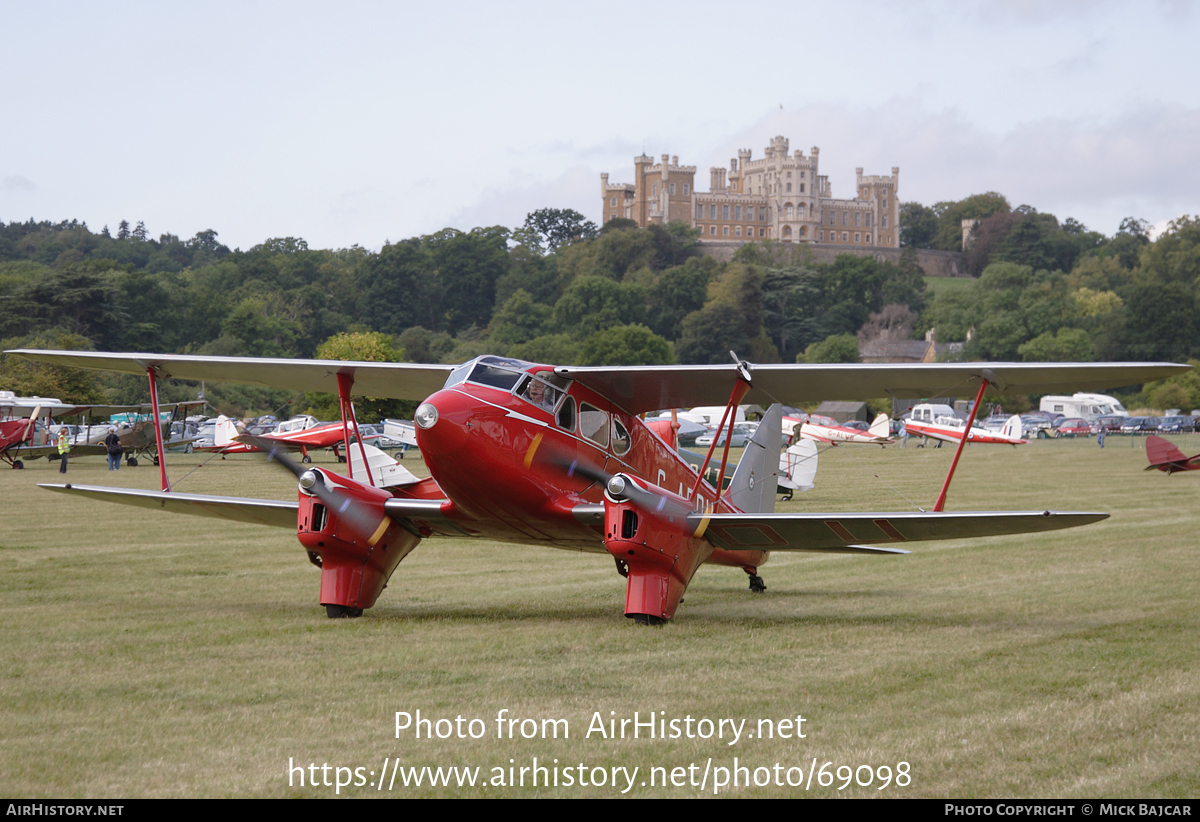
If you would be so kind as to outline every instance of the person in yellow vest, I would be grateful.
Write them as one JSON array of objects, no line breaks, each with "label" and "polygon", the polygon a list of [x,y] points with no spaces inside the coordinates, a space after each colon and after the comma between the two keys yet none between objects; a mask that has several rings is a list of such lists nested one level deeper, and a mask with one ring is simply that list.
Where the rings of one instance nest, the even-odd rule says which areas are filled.
[{"label": "person in yellow vest", "polygon": [[67,469],[67,464],[69,449],[69,445],[68,434],[66,426],[61,426],[58,435],[58,452],[61,457],[60,473],[66,474]]}]

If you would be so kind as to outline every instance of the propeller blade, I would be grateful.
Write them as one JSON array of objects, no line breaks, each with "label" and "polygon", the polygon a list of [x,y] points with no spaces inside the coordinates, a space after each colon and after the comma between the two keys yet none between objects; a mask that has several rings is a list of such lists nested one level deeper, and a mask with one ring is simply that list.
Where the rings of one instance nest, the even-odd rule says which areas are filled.
[{"label": "propeller blade", "polygon": [[[308,469],[295,461],[278,442],[246,434],[246,439],[266,453],[267,460],[276,462],[293,474],[306,490],[317,496],[330,510],[357,530],[367,534],[381,534],[383,524],[390,518],[385,513],[382,518],[369,507],[347,495],[336,491],[325,483],[322,471]],[[306,485],[303,481],[310,470],[314,480],[311,485]]]}]

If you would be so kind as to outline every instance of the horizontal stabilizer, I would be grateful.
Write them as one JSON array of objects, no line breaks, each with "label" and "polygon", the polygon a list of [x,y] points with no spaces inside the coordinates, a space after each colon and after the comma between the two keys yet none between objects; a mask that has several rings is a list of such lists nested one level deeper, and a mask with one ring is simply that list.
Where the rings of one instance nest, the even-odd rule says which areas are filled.
[{"label": "horizontal stabilizer", "polygon": [[809,551],[861,553],[867,545],[1008,535],[1054,530],[1089,524],[1109,517],[1106,513],[1047,512],[956,512],[944,513],[907,512],[856,513],[692,514],[687,518],[701,536],[717,547],[729,550]]},{"label": "horizontal stabilizer", "polygon": [[98,500],[172,512],[220,518],[234,521],[296,529],[298,502],[241,498],[95,486],[39,484],[45,489]]}]

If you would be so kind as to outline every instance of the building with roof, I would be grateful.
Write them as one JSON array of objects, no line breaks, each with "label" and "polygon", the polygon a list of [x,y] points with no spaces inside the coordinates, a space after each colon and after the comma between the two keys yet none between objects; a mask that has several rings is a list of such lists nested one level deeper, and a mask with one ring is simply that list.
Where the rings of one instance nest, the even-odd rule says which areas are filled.
[{"label": "building with roof", "polygon": [[856,169],[855,196],[851,199],[835,199],[828,177],[819,173],[819,148],[813,146],[808,156],[798,149],[790,154],[788,138],[776,136],[766,148],[764,157],[755,160],[750,149],[741,149],[727,168],[711,167],[709,192],[695,191],[695,166],[680,165],[677,156],[663,155],[657,164],[645,154],[634,158],[634,183],[611,184],[607,173],[601,174],[604,223],[616,218],[631,219],[640,226],[682,220],[701,232],[700,240],[705,243],[773,240],[786,243],[828,244],[861,248],[899,248],[898,213],[898,167],[893,167],[890,176],[864,175],[862,167]]}]

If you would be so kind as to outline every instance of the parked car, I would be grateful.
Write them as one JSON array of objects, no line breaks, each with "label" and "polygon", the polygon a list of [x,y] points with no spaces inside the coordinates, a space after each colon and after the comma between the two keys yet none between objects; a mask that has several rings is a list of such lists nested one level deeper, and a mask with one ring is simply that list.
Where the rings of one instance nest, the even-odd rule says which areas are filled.
[{"label": "parked car", "polygon": [[1141,434],[1152,433],[1157,431],[1158,422],[1156,417],[1131,417],[1127,418],[1121,426],[1120,431],[1123,434]]},{"label": "parked car", "polygon": [[1089,437],[1092,432],[1092,427],[1090,423],[1084,419],[1080,418],[1064,418],[1055,429],[1055,438],[1076,437],[1080,436]]},{"label": "parked car", "polygon": [[[731,441],[731,447],[744,447],[751,436],[747,428],[739,424],[733,427],[733,435]],[[717,430],[713,428],[697,438],[695,442],[696,446],[711,446]],[[719,445],[724,445],[727,437],[727,431],[723,430],[720,438],[717,443]]]},{"label": "parked car", "polygon": [[1193,417],[1187,416],[1176,415],[1161,418],[1158,429],[1160,433],[1195,433],[1195,421]]}]

